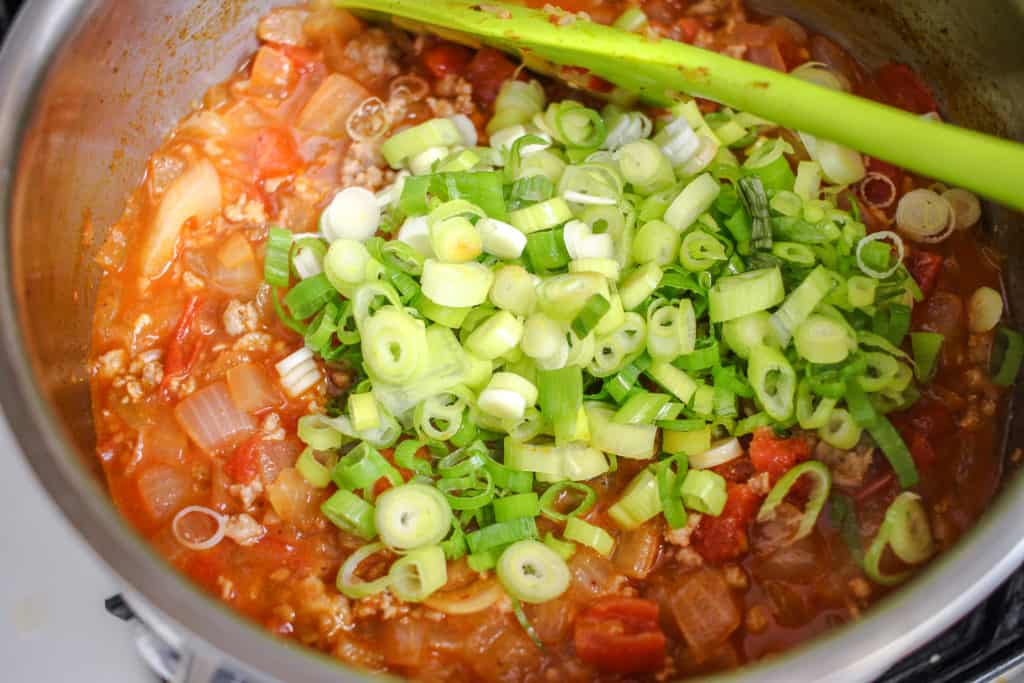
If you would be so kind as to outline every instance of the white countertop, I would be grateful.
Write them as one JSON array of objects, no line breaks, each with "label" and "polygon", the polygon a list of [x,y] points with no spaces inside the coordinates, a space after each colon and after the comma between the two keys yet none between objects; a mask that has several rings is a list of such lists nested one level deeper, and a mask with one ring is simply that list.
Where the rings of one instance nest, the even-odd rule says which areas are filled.
[{"label": "white countertop", "polygon": [[6,522],[0,525],[0,657],[5,683],[61,683],[75,681],[87,683],[152,683],[157,679],[145,669],[132,644],[131,626],[106,613],[103,600],[119,591],[117,581],[66,521],[48,497],[21,456],[5,420],[0,413],[0,517]]}]

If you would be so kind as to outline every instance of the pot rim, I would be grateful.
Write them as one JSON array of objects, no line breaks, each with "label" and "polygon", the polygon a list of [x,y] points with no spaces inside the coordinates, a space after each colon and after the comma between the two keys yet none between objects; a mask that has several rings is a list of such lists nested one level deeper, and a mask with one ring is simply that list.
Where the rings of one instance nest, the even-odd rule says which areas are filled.
[{"label": "pot rim", "polygon": [[[21,322],[24,315],[12,255],[12,224],[14,218],[18,163],[50,66],[67,38],[85,23],[98,0],[39,0],[25,5],[15,22],[0,53],[0,122],[0,171],[7,182],[0,185],[0,276],[6,284],[0,297],[0,375],[11,380],[0,391],[0,403],[24,455],[44,488],[102,561],[171,624],[193,650],[223,653],[227,666],[284,680],[329,681],[377,677],[343,669],[335,659],[278,639],[199,590],[149,548],[118,514],[106,492],[74,454],[76,450],[64,428],[39,389]],[[1015,476],[975,527],[908,585],[884,599],[858,621],[833,630],[796,649],[744,668],[703,679],[724,682],[754,679],[767,683],[809,680],[843,683],[870,680],[952,624],[993,591],[1024,560],[1024,538],[1016,521],[1024,517],[1024,484]]]}]

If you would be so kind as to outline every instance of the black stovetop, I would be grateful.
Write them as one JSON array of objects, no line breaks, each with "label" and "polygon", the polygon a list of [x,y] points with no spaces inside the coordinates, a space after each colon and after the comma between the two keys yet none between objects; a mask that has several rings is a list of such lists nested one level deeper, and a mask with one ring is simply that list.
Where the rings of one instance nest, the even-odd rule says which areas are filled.
[{"label": "black stovetop", "polygon": [[[990,683],[1009,670],[1024,662],[1024,568],[1022,568],[990,596],[986,601],[948,630],[889,670],[875,683]],[[0,0],[0,36],[6,29],[10,19],[25,0]],[[130,609],[119,599],[107,600],[107,608],[119,618],[133,618]]]}]

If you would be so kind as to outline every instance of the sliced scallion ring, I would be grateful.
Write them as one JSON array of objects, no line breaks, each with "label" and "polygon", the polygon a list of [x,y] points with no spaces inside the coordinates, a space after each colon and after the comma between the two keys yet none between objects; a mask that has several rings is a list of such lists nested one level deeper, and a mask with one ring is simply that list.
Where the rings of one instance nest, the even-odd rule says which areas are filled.
[{"label": "sliced scallion ring", "polygon": [[817,461],[807,461],[790,469],[778,480],[759,510],[757,521],[763,523],[774,518],[776,509],[784,500],[798,480],[805,475],[813,478],[813,487],[804,509],[800,524],[790,542],[794,542],[808,536],[813,529],[831,489],[831,472],[825,464]]},{"label": "sliced scallion ring", "polygon": [[523,540],[512,544],[501,554],[496,567],[497,576],[508,593],[518,599],[528,603],[544,603],[557,597],[568,589],[571,577],[568,567],[563,559],[544,543],[534,540]]},{"label": "sliced scallion ring", "polygon": [[336,580],[337,589],[344,595],[352,599],[361,599],[381,592],[387,589],[391,581],[390,577],[386,575],[372,581],[364,581],[355,575],[360,565],[368,558],[385,549],[384,543],[377,542],[361,546],[347,557],[338,572]]}]

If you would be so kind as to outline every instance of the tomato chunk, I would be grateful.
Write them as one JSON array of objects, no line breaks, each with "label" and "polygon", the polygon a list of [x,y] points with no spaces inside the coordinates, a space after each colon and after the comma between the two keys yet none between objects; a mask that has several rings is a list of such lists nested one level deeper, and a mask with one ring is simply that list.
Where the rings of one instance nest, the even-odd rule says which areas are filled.
[{"label": "tomato chunk", "polygon": [[266,127],[262,129],[256,134],[253,144],[255,167],[259,176],[263,178],[267,178],[291,174],[301,167],[304,162],[299,153],[297,144],[292,134],[288,131],[277,128]]},{"label": "tomato chunk", "polygon": [[665,662],[666,639],[659,625],[659,605],[651,600],[636,598],[608,598],[598,602],[577,617],[574,629],[575,651],[582,661],[605,672],[624,673],[654,672],[661,669]]},{"label": "tomato chunk", "polygon": [[926,298],[933,294],[943,263],[943,257],[939,254],[916,248],[906,257],[906,267]]},{"label": "tomato chunk", "polygon": [[931,112],[936,112],[938,108],[934,96],[929,88],[915,71],[905,64],[891,63],[879,69],[876,79],[886,100],[892,105],[916,114],[923,114]]},{"label": "tomato chunk", "polygon": [[746,552],[749,546],[747,531],[750,523],[759,509],[761,498],[748,484],[729,483],[727,489],[728,497],[721,515],[717,517],[704,516],[693,535],[693,547],[707,562],[720,563],[736,559]]},{"label": "tomato chunk", "polygon": [[483,48],[477,52],[469,63],[466,70],[466,78],[472,84],[474,97],[479,104],[485,107],[489,107],[493,104],[504,81],[512,78],[516,70],[516,65],[501,52],[492,48]]},{"label": "tomato chunk", "polygon": [[441,43],[427,50],[422,57],[424,65],[433,76],[439,79],[449,74],[461,74],[465,72],[473,56],[468,48],[450,43]]},{"label": "tomato chunk", "polygon": [[796,464],[808,459],[810,455],[810,446],[807,440],[799,437],[785,438],[778,438],[772,429],[764,427],[755,431],[749,450],[750,457],[755,468],[760,472],[767,472],[773,483]]},{"label": "tomato chunk", "polygon": [[233,455],[225,462],[224,471],[230,479],[239,484],[249,484],[256,478],[260,468],[260,455],[257,447],[262,439],[262,435],[257,435],[238,447]]}]

